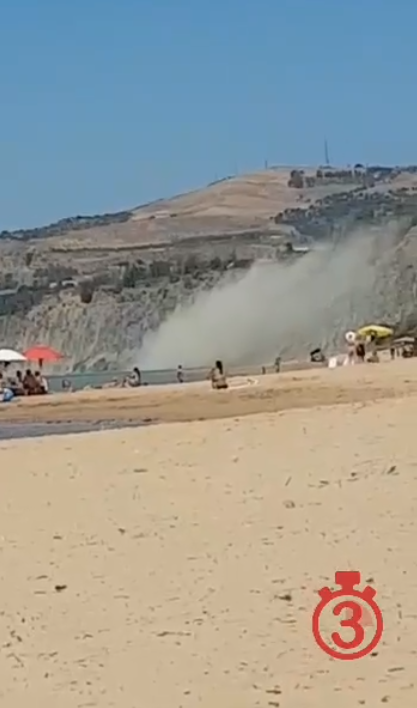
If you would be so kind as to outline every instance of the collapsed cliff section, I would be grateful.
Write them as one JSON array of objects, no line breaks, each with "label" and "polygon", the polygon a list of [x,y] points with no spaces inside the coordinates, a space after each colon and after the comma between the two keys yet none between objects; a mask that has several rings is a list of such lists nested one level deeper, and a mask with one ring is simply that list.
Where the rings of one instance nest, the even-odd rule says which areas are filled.
[{"label": "collapsed cliff section", "polygon": [[197,294],[191,301],[181,303],[161,324],[157,330],[147,332],[137,357],[143,367],[170,368],[180,361],[186,366],[205,366],[217,358],[222,358],[231,366],[271,364],[277,355],[288,358],[306,357],[313,347],[322,346],[328,353],[340,351],[344,344],[345,332],[371,322],[387,322],[396,326],[398,332],[407,332],[416,307],[417,278],[414,266],[417,242],[415,229],[408,217],[354,227],[351,231],[336,228],[331,239],[321,241],[306,251],[302,257],[287,260],[258,262],[233,281],[223,277],[211,290]]},{"label": "collapsed cliff section", "polygon": [[400,221],[397,226],[396,238],[392,248],[381,254],[377,265],[374,290],[375,310],[381,315],[381,319],[385,319],[392,323],[398,336],[410,335],[417,336],[417,228],[414,224],[417,219],[413,218]]},{"label": "collapsed cliff section", "polygon": [[[417,230],[412,216],[388,219],[379,225],[363,226],[355,230],[344,240],[336,244],[336,250],[343,254],[342,259],[345,275],[350,272],[351,284],[341,302],[330,296],[329,310],[334,312],[335,327],[326,331],[325,342],[333,346],[342,341],[344,332],[367,323],[384,323],[393,327],[397,335],[413,334],[413,321],[417,321]],[[331,262],[327,267],[327,272],[331,273]]]}]

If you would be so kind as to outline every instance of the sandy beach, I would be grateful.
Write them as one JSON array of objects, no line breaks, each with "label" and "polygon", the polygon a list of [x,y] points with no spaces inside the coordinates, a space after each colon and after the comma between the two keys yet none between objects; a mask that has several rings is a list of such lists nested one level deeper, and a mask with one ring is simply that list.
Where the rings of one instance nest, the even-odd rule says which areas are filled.
[{"label": "sandy beach", "polygon": [[[134,391],[106,390],[54,396],[2,406],[0,421],[130,419],[160,421],[149,427],[0,443],[2,479],[0,548],[1,640],[0,665],[0,703],[8,708],[57,708],[270,708],[319,708],[387,705],[397,708],[414,708],[417,698],[415,663],[417,564],[414,556],[417,504],[417,362],[401,362],[261,377],[250,385],[241,378],[228,392],[213,392],[204,384]],[[363,584],[375,587],[385,623],[383,638],[373,655],[356,661],[337,661],[326,656],[314,643],[310,622],[322,585],[334,586],[334,573],[339,570],[360,570]]]}]

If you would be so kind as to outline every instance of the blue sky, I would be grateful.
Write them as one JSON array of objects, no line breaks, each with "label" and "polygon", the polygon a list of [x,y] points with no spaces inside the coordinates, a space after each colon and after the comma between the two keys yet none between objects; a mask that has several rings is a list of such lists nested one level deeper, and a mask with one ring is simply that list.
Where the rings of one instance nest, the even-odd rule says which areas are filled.
[{"label": "blue sky", "polygon": [[415,50],[417,3],[413,0],[265,0],[51,0],[0,0],[0,230],[41,225],[66,216],[120,210],[156,198],[195,188],[224,175],[262,168],[266,158],[272,164],[317,164],[323,160],[324,136],[328,141],[331,161],[337,164],[361,162],[380,163],[417,163],[417,64]]}]

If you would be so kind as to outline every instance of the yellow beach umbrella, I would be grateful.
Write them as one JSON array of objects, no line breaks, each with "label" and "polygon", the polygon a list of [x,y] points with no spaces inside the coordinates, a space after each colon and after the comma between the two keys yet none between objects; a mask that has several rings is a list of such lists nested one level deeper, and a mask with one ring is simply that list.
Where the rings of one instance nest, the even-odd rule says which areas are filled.
[{"label": "yellow beach umbrella", "polygon": [[384,339],[392,336],[394,332],[391,328],[381,325],[367,325],[358,329],[356,333],[358,337],[365,338],[373,335],[379,339]]}]

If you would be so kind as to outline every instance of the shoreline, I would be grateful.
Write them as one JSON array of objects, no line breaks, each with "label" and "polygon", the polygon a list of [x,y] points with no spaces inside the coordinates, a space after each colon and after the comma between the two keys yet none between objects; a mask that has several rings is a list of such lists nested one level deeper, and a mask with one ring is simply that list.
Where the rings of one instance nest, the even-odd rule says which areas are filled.
[{"label": "shoreline", "polygon": [[79,434],[138,428],[149,425],[156,424],[143,421],[137,422],[120,421],[112,420],[114,421],[76,422],[62,422],[28,423],[21,422],[13,423],[3,423],[0,427],[0,443],[13,440],[41,438],[48,436],[54,436],[79,435]]},{"label": "shoreline", "polygon": [[[131,370],[120,370],[73,372],[52,372],[48,377],[51,392],[58,393],[62,391],[61,384],[63,379],[70,381],[74,387],[74,392],[85,390],[100,390],[104,388],[121,387],[121,381],[131,374]],[[177,383],[177,369],[161,369],[149,370],[143,369],[141,373],[144,386],[165,386]],[[236,366],[232,367],[228,373],[230,377],[243,376],[261,376],[263,367],[266,374],[274,373],[274,366],[270,364],[264,367],[260,365]],[[206,380],[211,366],[201,367],[183,368],[185,383],[200,383]],[[314,368],[324,368],[321,364],[315,364],[307,360],[289,360],[281,362],[281,372],[304,370]],[[116,386],[110,385],[115,381],[120,383]]]},{"label": "shoreline", "polygon": [[413,359],[372,365],[367,364],[333,370],[319,369],[264,375],[257,377],[231,377],[229,390],[213,391],[208,382],[169,384],[162,386],[145,386],[135,389],[110,388],[56,394],[52,393],[47,396],[23,398],[0,406],[0,427],[3,431],[11,425],[20,426],[85,426],[89,429],[104,427],[130,427],[169,422],[184,422],[242,417],[262,413],[281,413],[287,410],[345,404],[365,404],[369,401],[417,394],[417,368]]}]

